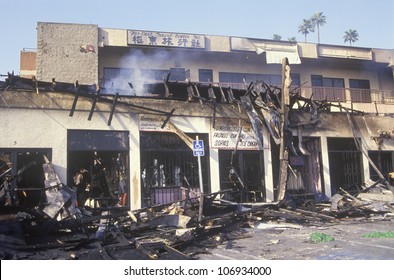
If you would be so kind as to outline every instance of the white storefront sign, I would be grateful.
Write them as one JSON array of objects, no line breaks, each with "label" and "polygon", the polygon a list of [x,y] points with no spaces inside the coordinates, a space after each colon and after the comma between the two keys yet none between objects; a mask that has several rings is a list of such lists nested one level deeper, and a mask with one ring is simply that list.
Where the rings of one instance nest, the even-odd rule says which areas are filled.
[{"label": "white storefront sign", "polygon": [[161,128],[162,125],[165,119],[165,117],[152,116],[148,115],[140,115],[139,125],[140,131],[156,131],[167,132],[171,130],[167,124],[164,128]]},{"label": "white storefront sign", "polygon": [[[216,119],[215,128],[211,128],[211,148],[220,149],[228,149],[233,150],[237,147],[238,150],[258,150],[258,146],[256,138],[250,123],[240,119]],[[238,146],[236,145],[238,140]]]},{"label": "white storefront sign", "polygon": [[128,30],[127,35],[127,43],[130,45],[139,45],[154,46],[173,47],[190,48],[205,49],[205,39],[204,35],[194,34],[175,33],[161,32],[148,31],[132,30]]}]

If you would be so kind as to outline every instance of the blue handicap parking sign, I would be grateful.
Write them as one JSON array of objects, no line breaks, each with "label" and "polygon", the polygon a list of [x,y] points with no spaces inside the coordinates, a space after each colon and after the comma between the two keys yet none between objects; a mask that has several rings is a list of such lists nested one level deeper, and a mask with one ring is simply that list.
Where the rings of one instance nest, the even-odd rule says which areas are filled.
[{"label": "blue handicap parking sign", "polygon": [[193,155],[196,156],[204,156],[204,145],[203,140],[193,140]]}]

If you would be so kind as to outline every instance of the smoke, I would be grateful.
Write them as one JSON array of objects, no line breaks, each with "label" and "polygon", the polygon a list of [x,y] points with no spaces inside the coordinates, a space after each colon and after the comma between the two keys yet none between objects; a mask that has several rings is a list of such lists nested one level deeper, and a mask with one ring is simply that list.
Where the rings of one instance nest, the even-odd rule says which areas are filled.
[{"label": "smoke", "polygon": [[[122,72],[117,76],[106,79],[105,88],[113,88],[113,90],[121,89],[132,94],[130,95],[145,96],[149,96],[148,88],[144,85],[152,83],[162,82],[165,77],[169,73],[171,68],[181,68],[185,66],[184,62],[184,55],[182,51],[162,49],[158,48],[151,48],[139,49],[131,48],[128,52],[121,56],[119,61],[114,68],[118,68],[125,69],[123,73]],[[125,75],[129,70],[131,70],[132,76]],[[128,84],[128,82],[132,83],[133,88],[132,90]]]}]

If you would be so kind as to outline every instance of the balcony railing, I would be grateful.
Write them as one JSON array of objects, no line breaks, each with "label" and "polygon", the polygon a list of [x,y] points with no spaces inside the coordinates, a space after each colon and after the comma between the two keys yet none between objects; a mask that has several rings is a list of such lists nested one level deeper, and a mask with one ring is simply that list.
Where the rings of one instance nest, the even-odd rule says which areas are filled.
[{"label": "balcony railing", "polygon": [[301,86],[299,90],[302,96],[316,100],[326,100],[332,102],[365,103],[394,104],[394,90],[386,90],[364,89],[342,88],[319,87]]},{"label": "balcony railing", "polygon": [[[326,100],[330,102],[366,103],[394,104],[394,90],[386,90],[364,89],[347,88],[329,87],[303,86],[292,85],[291,91],[300,93],[304,98],[311,98],[314,100]],[[111,80],[103,80],[102,82],[104,86],[110,89],[112,88],[125,89],[130,90],[128,83],[125,81],[116,81],[117,83]],[[248,86],[243,83],[221,83],[213,82],[213,86],[220,86],[224,88],[230,87],[233,89],[239,89],[246,90]],[[159,83],[163,81],[144,81],[147,83]],[[208,85],[212,83],[201,82],[200,84]],[[276,85],[280,88],[282,85]]]},{"label": "balcony railing", "polygon": [[[292,86],[291,91],[300,93],[302,97],[311,98],[311,96],[313,100],[326,100],[330,102],[369,103],[394,104],[394,90],[386,90],[364,89],[345,88],[323,87],[299,86]],[[227,87],[231,87],[234,89],[245,89],[248,87],[242,83],[212,83],[217,86]],[[278,87],[282,87],[279,84]]]}]

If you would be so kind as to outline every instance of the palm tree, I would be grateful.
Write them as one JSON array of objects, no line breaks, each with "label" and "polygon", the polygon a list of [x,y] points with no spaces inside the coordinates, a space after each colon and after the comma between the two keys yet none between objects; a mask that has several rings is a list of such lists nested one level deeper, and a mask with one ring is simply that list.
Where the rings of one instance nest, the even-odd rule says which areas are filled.
[{"label": "palm tree", "polygon": [[288,41],[292,42],[296,42],[297,41],[296,37],[290,37],[289,36]]},{"label": "palm tree", "polygon": [[279,42],[282,38],[283,37],[277,34],[273,34],[272,39],[275,40],[279,40]]},{"label": "palm tree", "polygon": [[316,12],[312,17],[311,19],[310,19],[313,26],[316,27],[317,27],[318,37],[318,42],[320,45],[320,26],[323,26],[326,22],[326,16],[322,14],[324,13],[322,12]]},{"label": "palm tree", "polygon": [[304,34],[305,38],[305,42],[307,42],[307,34],[311,33],[309,32],[314,32],[314,28],[312,24],[311,20],[303,19],[303,23],[297,28],[299,28],[298,32]]},{"label": "palm tree", "polygon": [[347,30],[349,31],[345,31],[345,35],[343,36],[345,44],[347,42],[349,42],[350,46],[352,46],[352,43],[358,41],[358,36],[359,36],[357,31],[352,29]]}]

